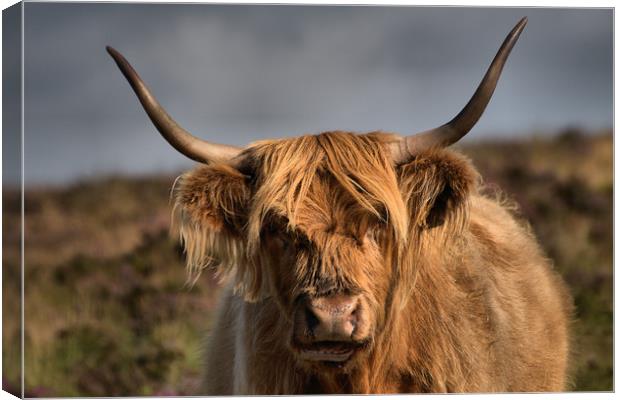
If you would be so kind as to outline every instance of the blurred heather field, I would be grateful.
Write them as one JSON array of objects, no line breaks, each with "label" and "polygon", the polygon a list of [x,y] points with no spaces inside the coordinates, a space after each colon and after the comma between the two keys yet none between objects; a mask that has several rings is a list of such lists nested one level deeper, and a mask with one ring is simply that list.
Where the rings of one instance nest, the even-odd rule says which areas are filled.
[{"label": "blurred heather field", "polygon": [[[53,188],[29,188],[26,193],[25,294],[25,379],[27,396],[191,395],[200,379],[202,338],[208,329],[218,289],[214,278],[205,273],[193,288],[186,288],[183,255],[176,239],[168,235],[170,215],[169,191],[174,179],[174,175],[134,178],[118,176]],[[515,141],[480,142],[459,148],[472,158],[484,177],[490,192],[497,188],[520,205],[519,215],[530,222],[547,253],[570,286],[575,300],[573,390],[584,391],[612,390],[612,257],[613,235],[612,204],[612,132],[584,132],[568,130],[554,135],[535,135]],[[19,192],[4,191],[4,226],[3,307],[7,310],[17,308],[19,280],[18,254]],[[3,361],[5,366],[19,364],[19,334],[17,321],[4,320]],[[17,387],[20,371],[4,368],[2,379],[5,385]]]}]

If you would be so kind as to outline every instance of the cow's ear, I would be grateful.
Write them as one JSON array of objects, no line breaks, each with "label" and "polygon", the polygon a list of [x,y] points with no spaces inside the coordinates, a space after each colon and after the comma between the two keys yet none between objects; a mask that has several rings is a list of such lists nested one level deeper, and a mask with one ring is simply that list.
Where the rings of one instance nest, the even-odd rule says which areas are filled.
[{"label": "cow's ear", "polygon": [[247,181],[247,177],[237,170],[225,164],[214,164],[199,167],[181,176],[176,183],[173,192],[174,197],[173,228],[178,231],[185,248],[190,279],[194,280],[202,269],[214,265],[218,265],[218,271],[224,278],[244,256],[243,246],[241,238],[247,217],[246,212],[250,196],[250,191]]},{"label": "cow's ear", "polygon": [[422,153],[410,162],[399,167],[399,183],[412,217],[412,223],[421,228],[432,228],[444,224],[448,218],[454,217],[458,218],[463,216],[467,205],[468,196],[475,187],[480,177],[467,158],[457,153],[445,150],[435,150]]}]

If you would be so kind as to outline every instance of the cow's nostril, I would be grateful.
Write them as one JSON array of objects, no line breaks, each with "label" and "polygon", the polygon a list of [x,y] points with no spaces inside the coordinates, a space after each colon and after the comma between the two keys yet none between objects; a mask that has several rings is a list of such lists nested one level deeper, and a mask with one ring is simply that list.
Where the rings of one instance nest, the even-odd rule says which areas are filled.
[{"label": "cow's nostril", "polygon": [[360,306],[358,303],[348,317],[348,321],[353,325],[353,328],[355,328],[358,322],[359,313],[360,307]]},{"label": "cow's nostril", "polygon": [[305,307],[305,313],[306,323],[309,333],[312,333],[315,329],[320,323],[321,322],[311,309],[310,307]]}]

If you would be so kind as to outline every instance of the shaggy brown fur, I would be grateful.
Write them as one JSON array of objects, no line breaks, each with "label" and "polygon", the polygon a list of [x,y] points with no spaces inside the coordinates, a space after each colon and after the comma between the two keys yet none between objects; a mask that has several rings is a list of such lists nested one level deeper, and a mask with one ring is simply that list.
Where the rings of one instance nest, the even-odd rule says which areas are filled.
[{"label": "shaggy brown fur", "polygon": [[[383,393],[424,392],[562,391],[565,387],[568,346],[568,322],[571,305],[570,296],[529,232],[498,202],[480,195],[479,176],[467,159],[450,150],[429,150],[404,165],[393,166],[386,144],[395,137],[380,133],[361,135],[333,131],[319,135],[260,142],[249,147],[242,156],[244,161],[237,169],[221,164],[204,165],[182,176],[175,190],[175,218],[186,250],[192,280],[201,269],[215,264],[227,283],[206,352],[207,367],[202,394]],[[347,292],[361,295],[367,333],[364,347],[347,364],[334,367],[300,360],[290,339],[295,335],[298,299],[302,297]]]}]

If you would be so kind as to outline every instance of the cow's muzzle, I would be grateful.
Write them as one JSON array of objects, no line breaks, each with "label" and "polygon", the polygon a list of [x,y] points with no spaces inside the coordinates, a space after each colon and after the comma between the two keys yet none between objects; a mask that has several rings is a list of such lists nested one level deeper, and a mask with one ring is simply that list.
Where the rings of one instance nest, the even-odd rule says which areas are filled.
[{"label": "cow's muzzle", "polygon": [[365,343],[368,331],[367,326],[366,309],[362,297],[358,295],[335,294],[327,296],[302,298],[296,309],[293,337],[293,346],[301,358],[308,361],[319,361],[341,363],[348,361]]}]

